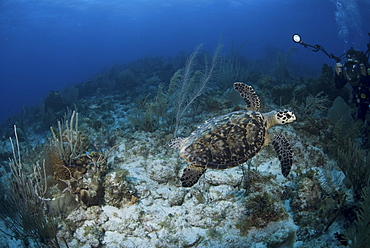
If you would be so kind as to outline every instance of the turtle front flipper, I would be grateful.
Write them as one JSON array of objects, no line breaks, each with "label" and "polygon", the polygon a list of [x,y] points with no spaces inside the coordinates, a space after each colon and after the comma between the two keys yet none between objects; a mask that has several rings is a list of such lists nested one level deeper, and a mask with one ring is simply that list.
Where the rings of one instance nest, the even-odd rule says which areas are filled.
[{"label": "turtle front flipper", "polygon": [[243,83],[239,82],[235,82],[237,83],[234,83],[234,89],[239,92],[239,93],[244,100],[245,101],[247,110],[254,111],[259,111],[260,109],[260,102],[259,98],[252,87]]},{"label": "turtle front flipper", "polygon": [[281,170],[284,177],[287,177],[289,174],[291,169],[293,157],[293,152],[290,145],[288,141],[283,135],[279,134],[275,134],[272,140],[272,144],[277,154],[281,164]]},{"label": "turtle front flipper", "polygon": [[190,187],[194,185],[194,184],[198,182],[199,178],[203,175],[206,170],[207,169],[203,166],[199,166],[198,164],[192,163],[190,165],[183,170],[183,173],[181,178],[182,186],[185,187]]}]

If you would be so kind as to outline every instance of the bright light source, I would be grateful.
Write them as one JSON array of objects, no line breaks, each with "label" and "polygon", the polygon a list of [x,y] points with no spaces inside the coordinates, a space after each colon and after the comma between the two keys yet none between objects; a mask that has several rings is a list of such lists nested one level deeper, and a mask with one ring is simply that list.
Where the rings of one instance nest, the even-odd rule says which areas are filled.
[{"label": "bright light source", "polygon": [[292,37],[293,41],[297,43],[301,43],[302,42],[301,37],[299,34],[294,34]]}]

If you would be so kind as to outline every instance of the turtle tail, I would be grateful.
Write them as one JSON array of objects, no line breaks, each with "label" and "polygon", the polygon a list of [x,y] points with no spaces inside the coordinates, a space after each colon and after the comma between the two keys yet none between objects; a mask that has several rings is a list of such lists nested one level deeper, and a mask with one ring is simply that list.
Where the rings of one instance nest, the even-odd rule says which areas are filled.
[{"label": "turtle tail", "polygon": [[281,164],[281,170],[284,177],[287,177],[289,174],[292,166],[293,156],[293,151],[291,148],[290,144],[286,138],[283,135],[279,134],[275,134],[272,140],[272,144],[278,156],[279,160]]},{"label": "turtle tail", "polygon": [[172,139],[171,139],[168,144],[169,147],[175,149],[180,149],[183,141],[185,139],[183,138],[177,137]]}]

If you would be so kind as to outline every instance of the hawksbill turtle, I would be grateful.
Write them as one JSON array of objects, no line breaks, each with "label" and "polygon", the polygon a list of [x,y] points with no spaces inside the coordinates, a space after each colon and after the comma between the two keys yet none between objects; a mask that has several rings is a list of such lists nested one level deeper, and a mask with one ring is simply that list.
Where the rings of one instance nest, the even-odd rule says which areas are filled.
[{"label": "hawksbill turtle", "polygon": [[237,166],[244,163],[256,155],[261,149],[265,145],[272,143],[280,161],[282,173],[284,177],[288,177],[292,164],[293,152],[287,139],[281,134],[269,134],[268,129],[276,125],[290,123],[297,119],[294,113],[288,110],[274,110],[270,112],[264,113],[259,112],[260,108],[260,101],[252,87],[240,82],[235,82],[234,87],[239,93],[245,101],[247,110],[242,110],[229,113],[209,120],[200,126],[186,138],[176,138],[170,142],[170,147],[180,149],[180,156],[190,163],[184,170],[180,180],[183,187],[190,187],[197,183],[200,177],[205,173],[206,169],[225,169]]}]

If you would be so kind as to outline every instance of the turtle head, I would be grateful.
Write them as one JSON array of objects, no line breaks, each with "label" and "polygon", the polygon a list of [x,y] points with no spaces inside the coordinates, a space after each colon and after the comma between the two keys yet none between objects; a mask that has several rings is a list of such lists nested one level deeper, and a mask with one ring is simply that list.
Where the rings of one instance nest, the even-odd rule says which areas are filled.
[{"label": "turtle head", "polygon": [[281,111],[277,111],[275,116],[277,125],[278,124],[283,124],[290,123],[296,120],[296,116],[295,115],[292,111],[286,110],[279,110]]}]

